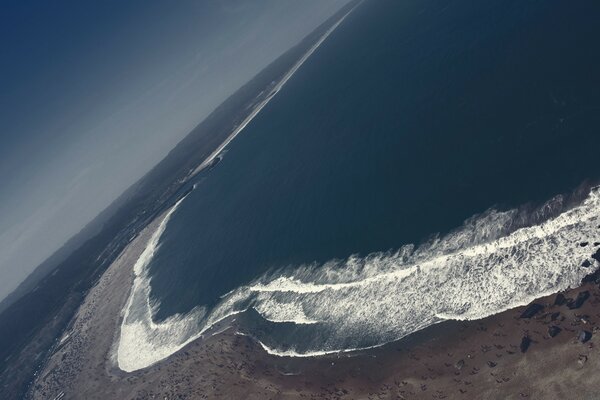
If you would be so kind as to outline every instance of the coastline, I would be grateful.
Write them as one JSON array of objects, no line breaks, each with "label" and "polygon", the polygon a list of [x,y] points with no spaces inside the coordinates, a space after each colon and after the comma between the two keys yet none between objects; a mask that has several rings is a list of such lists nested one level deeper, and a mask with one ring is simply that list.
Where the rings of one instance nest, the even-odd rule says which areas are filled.
[{"label": "coastline", "polygon": [[[518,307],[480,320],[466,321],[444,321],[414,333],[400,340],[373,349],[308,358],[274,356],[267,353],[257,341],[237,333],[235,323],[216,327],[165,359],[147,368],[129,373],[118,369],[115,357],[125,305],[133,285],[134,274],[133,267],[166,214],[161,214],[130,243],[86,297],[71,327],[34,382],[30,395],[32,399],[55,398],[151,398],[155,396],[189,398],[316,398],[471,398],[475,392],[478,398],[593,398],[599,382],[593,371],[600,366],[600,355],[594,345],[600,325],[600,314],[594,310],[600,302],[600,289],[595,281],[599,273],[594,274],[581,287],[564,291],[565,298],[576,299],[579,294],[588,291],[589,297],[577,308],[555,304],[556,295],[544,296],[533,301],[545,307],[530,318],[519,318],[528,306]],[[581,330],[593,335],[583,344],[577,338]],[[549,326],[559,326],[560,332],[554,337],[549,336]],[[525,352],[520,349],[524,337],[531,339]]]},{"label": "coastline", "polygon": [[[0,385],[3,397],[22,398],[32,390],[32,385],[46,365],[51,354],[65,343],[59,343],[61,335],[72,326],[84,300],[103,275],[134,237],[175,201],[186,195],[195,182],[188,179],[191,172],[219,147],[266,96],[270,91],[323,35],[334,24],[361,0],[352,0],[294,46],[271,63],[224,101],[199,124],[158,164],[129,188],[70,241],[39,267],[11,296],[0,315],[2,343],[0,350],[3,361],[0,365]],[[215,165],[214,161],[207,166],[209,170]]]},{"label": "coastline", "polygon": [[[325,310],[323,321],[330,321],[331,310],[351,293],[355,300],[344,304],[340,308],[348,311],[337,318],[343,330],[358,325],[352,317],[361,305],[372,305],[361,312],[376,321],[393,328],[406,328],[413,333],[399,340],[376,346],[348,352],[339,351],[302,357],[285,347],[279,354],[260,342],[259,337],[268,342],[254,329],[245,331],[256,333],[256,339],[239,332],[247,318],[245,314],[228,315],[206,331],[154,362],[128,372],[119,367],[118,349],[127,317],[126,305],[135,292],[136,266],[155,232],[174,201],[181,199],[196,187],[194,175],[199,172],[198,181],[220,161],[228,144],[247,126],[327,36],[346,16],[327,31],[319,27],[319,34],[314,33],[287,56],[260,74],[217,109],[183,141],[177,146],[161,164],[127,192],[112,206],[115,211],[124,204],[120,214],[113,212],[108,229],[103,228],[102,235],[54,271],[52,280],[46,283],[46,291],[32,296],[13,307],[13,314],[3,314],[5,331],[15,331],[13,344],[27,340],[26,351],[12,351],[18,358],[3,357],[5,361],[10,360],[11,365],[1,382],[5,391],[1,397],[7,396],[9,385],[21,385],[17,379],[27,380],[28,397],[57,399],[72,398],[245,398],[255,399],[274,398],[371,398],[375,399],[392,398],[410,399],[431,398],[574,398],[578,399],[597,398],[597,388],[600,383],[595,374],[600,365],[596,336],[600,333],[600,314],[596,309],[600,301],[600,274],[594,271],[600,264],[600,251],[599,223],[597,206],[591,208],[592,217],[583,236],[577,222],[570,225],[573,235],[567,235],[558,242],[565,251],[555,252],[557,240],[539,240],[541,235],[532,234],[529,241],[524,240],[524,251],[515,256],[508,246],[502,248],[507,250],[496,257],[493,252],[481,251],[490,257],[475,265],[468,252],[457,257],[450,274],[459,278],[455,281],[448,280],[448,276],[422,275],[424,279],[411,281],[392,275],[389,284],[369,287],[362,282],[352,282],[352,287],[346,282],[317,282],[311,287],[311,280],[292,282],[297,296],[284,303],[298,305],[298,298],[308,298],[310,293],[327,293],[337,290],[341,293],[337,298],[332,296],[324,301],[315,295],[311,302],[320,306]],[[413,89],[408,83],[415,82],[414,91],[406,90],[404,98],[410,98],[414,106],[397,109],[407,115],[415,115],[415,120],[408,118],[405,127],[418,126],[417,144],[430,151],[429,143],[437,143],[441,153],[427,151],[423,154],[434,157],[443,153],[451,153],[453,143],[444,143],[444,133],[436,140],[424,133],[440,131],[439,125],[450,131],[473,133],[472,137],[465,136],[473,146],[473,151],[461,155],[461,159],[472,160],[472,164],[440,164],[445,168],[432,168],[430,179],[420,179],[425,185],[434,186],[436,182],[464,184],[459,191],[449,190],[451,195],[458,193],[467,198],[477,198],[485,193],[496,202],[495,193],[512,191],[507,182],[517,176],[526,176],[520,172],[536,168],[537,174],[527,174],[527,179],[516,179],[515,192],[527,197],[536,188],[552,188],[549,183],[564,180],[563,184],[567,186],[567,176],[587,175],[593,163],[593,154],[581,150],[593,148],[593,134],[590,130],[595,126],[593,111],[593,93],[587,90],[593,86],[582,80],[572,80],[559,72],[564,68],[572,72],[571,77],[587,77],[588,64],[576,63],[569,64],[567,60],[580,60],[587,57],[588,41],[581,41],[581,32],[591,31],[593,20],[579,19],[583,30],[576,30],[573,35],[549,35],[557,24],[563,27],[574,21],[568,17],[555,20],[534,19],[538,12],[523,12],[520,18],[531,17],[535,24],[523,23],[516,24],[511,32],[543,34],[549,43],[559,43],[556,48],[542,46],[546,51],[535,51],[539,36],[522,35],[522,41],[511,41],[518,47],[503,47],[506,35],[497,36],[496,17],[502,15],[500,3],[490,19],[475,19],[494,23],[480,25],[491,29],[481,31],[474,43],[471,31],[463,32],[466,41],[462,42],[461,31],[449,31],[451,35],[434,36],[435,30],[424,29],[420,18],[406,18],[421,26],[407,30],[435,39],[442,52],[429,52],[428,41],[420,41],[420,36],[400,35],[394,40],[393,30],[382,29],[380,38],[396,45],[406,43],[407,47],[401,58],[411,60],[410,54],[416,56],[418,62],[427,61],[431,63],[411,63],[421,71],[446,73],[437,76],[451,76],[449,88],[457,90],[445,92],[435,87],[437,77],[432,80],[432,90],[419,79],[429,76],[396,74],[406,76],[407,80],[398,80],[398,87]],[[319,321],[318,317],[312,318],[300,307],[300,318],[290,318],[288,314],[272,312],[286,309],[275,304],[270,308],[255,309],[266,321],[298,323]],[[369,82],[365,93],[383,93],[371,88],[394,88],[393,81],[382,73],[382,79],[367,80],[355,79],[354,82]],[[501,155],[515,143],[519,143],[518,149],[524,157],[523,161],[505,163],[512,158],[512,152],[495,160],[485,149],[491,149]],[[372,108],[347,107],[347,109],[371,112],[374,120],[382,116],[378,110],[389,111],[371,98],[365,96],[364,104],[377,104]],[[504,59],[496,59],[495,68],[481,68],[481,62],[493,63],[495,59],[489,55],[504,54],[509,51],[514,62],[507,70],[502,69]],[[486,147],[477,131],[483,126],[498,133],[497,141]],[[262,283],[252,291],[264,293],[280,293],[284,291],[273,282]],[[564,175],[561,170],[563,166],[551,161],[563,157],[563,153],[576,155]],[[435,268],[448,266],[447,259],[428,264],[427,270],[418,263],[414,266],[420,275]],[[527,277],[550,276],[555,285],[539,291],[538,280]],[[11,327],[11,319],[16,322],[19,309],[31,326],[19,329]],[[431,215],[431,221],[440,221],[446,212],[444,203],[440,202],[434,208],[442,212]],[[479,271],[478,279],[467,279],[469,287],[460,284],[462,278],[471,271]],[[513,114],[509,108],[505,114],[502,107],[486,107],[507,104],[493,101],[512,99]],[[378,326],[368,336],[358,332],[363,337],[374,338],[374,343],[384,343],[376,337],[378,332],[388,332]],[[464,58],[463,53],[454,51],[454,45],[469,44],[469,57]],[[552,86],[564,78],[572,89],[566,92]],[[431,110],[442,110],[445,117],[439,120],[428,118]],[[409,325],[398,310],[406,310],[416,318]],[[445,191],[431,191],[429,198],[441,199],[447,196]],[[140,347],[132,346],[128,348],[133,357],[141,360]],[[502,168],[495,168],[507,164],[519,175],[504,174]],[[520,63],[529,57],[533,60],[554,60],[554,63]],[[142,336],[132,333],[130,343],[144,343]],[[293,102],[320,105],[314,102],[300,100],[314,97],[294,97]],[[505,81],[501,79],[503,71],[519,73]],[[587,102],[572,101],[567,92],[572,92],[572,96],[581,95]],[[491,184],[482,186],[480,191],[475,183],[482,177]],[[476,171],[470,179],[463,179],[460,171]],[[472,305],[476,312],[467,315],[460,306],[462,302],[468,310]],[[369,13],[385,26],[383,14]],[[355,69],[356,76],[363,77],[359,72],[376,70],[364,67]],[[155,355],[160,352],[151,344],[145,348]],[[314,346],[313,349],[338,349],[343,347]],[[536,104],[537,114],[530,116],[531,104]],[[253,204],[244,196],[239,196],[240,203]],[[548,96],[544,88],[550,86],[556,90]],[[543,133],[540,140],[533,135],[536,129]],[[365,231],[368,236],[378,231],[377,227]],[[372,299],[362,293],[375,293],[379,298]],[[438,170],[447,170],[458,174],[438,174]],[[289,336],[289,342],[294,346],[300,342]],[[380,57],[377,63],[385,65],[384,60],[391,57]],[[414,229],[419,225],[418,221],[406,225]],[[403,182],[403,179],[393,179],[390,174],[389,182]],[[584,252],[587,258],[592,252],[594,260],[581,258]],[[450,15],[446,6],[439,15]],[[495,99],[485,97],[484,93],[494,93]],[[448,273],[446,268],[437,268],[437,272]],[[41,366],[32,378],[33,370],[42,362]],[[568,48],[577,48],[583,51],[568,52]],[[20,332],[34,332],[35,336],[29,336]],[[450,200],[462,203],[460,196]],[[45,307],[45,313],[32,313]],[[570,147],[569,143],[578,143],[580,147]],[[355,287],[367,288],[362,292],[357,291]],[[190,275],[183,273],[183,279],[190,279]],[[396,69],[389,64],[389,70],[395,73]],[[395,19],[391,18],[390,26],[395,26]],[[530,296],[517,297],[514,292]],[[354,126],[361,127],[360,121],[355,121]],[[402,280],[407,282],[405,287],[399,285]],[[388,126],[396,130],[396,122]],[[375,161],[365,157],[369,165]],[[353,93],[362,93],[354,86]],[[361,32],[359,24],[353,31]],[[316,115],[317,107],[309,109]],[[304,243],[301,239],[289,243]],[[565,270],[573,274],[566,278]],[[375,61],[378,53],[371,53]],[[477,165],[477,160],[488,161]],[[491,310],[486,315],[480,310]],[[442,18],[440,22],[453,23]],[[386,242],[375,241],[377,246]],[[281,284],[290,283],[282,278]],[[381,299],[387,300],[383,308]],[[545,165],[542,159],[551,160]],[[574,90],[580,86],[586,90]],[[553,164],[559,168],[547,168]],[[498,174],[486,174],[493,170]],[[489,308],[490,302],[497,307]],[[269,193],[263,189],[256,192]],[[497,49],[492,54],[488,49]],[[547,70],[543,65],[552,65]],[[339,154],[348,154],[340,149]],[[563,56],[554,58],[555,53]],[[516,116],[507,119],[505,115]],[[233,268],[240,266],[234,262]],[[490,40],[497,37],[503,40]],[[170,273],[168,268],[161,270]],[[487,279],[494,276],[500,279]],[[330,77],[324,73],[319,76]],[[326,338],[335,336],[321,335]]]},{"label": "coastline", "polygon": [[206,168],[214,166],[213,162],[237,136],[262,110],[279,92],[293,75],[329,36],[346,18],[350,14],[363,2],[360,0],[348,11],[339,18],[302,56],[282,78],[278,81],[274,87],[270,88],[269,93],[265,98],[255,105],[252,111],[231,133],[203,162],[190,173],[187,179],[190,179]]},{"label": "coastline", "polygon": [[[353,310],[346,313],[344,323],[340,323],[340,315],[327,308],[332,299],[320,306],[321,322],[337,321],[337,329],[351,328],[361,322],[353,319],[365,312],[355,300],[361,293],[378,292],[381,296],[372,298],[371,311],[380,316],[367,322],[372,323],[371,343],[348,347],[322,346],[307,352],[297,350],[295,341],[288,349],[278,349],[261,341],[260,330],[246,330],[247,323],[240,329],[246,333],[257,332],[254,338],[266,352],[272,355],[296,357],[314,357],[372,349],[400,339],[431,325],[447,320],[478,320],[503,311],[525,305],[536,299],[575,286],[589,273],[594,262],[590,247],[579,244],[583,240],[592,240],[596,235],[596,214],[597,188],[593,188],[584,202],[538,225],[523,227],[490,242],[467,246],[455,252],[443,252],[410,264],[402,264],[402,260],[393,257],[386,264],[395,264],[395,268],[383,271],[346,282],[314,283],[281,277],[268,282],[241,287],[242,298],[252,299],[248,293],[292,293],[305,298],[295,297],[301,306],[307,295],[337,294],[336,301],[354,305]],[[141,271],[156,249],[165,223],[165,218],[144,251],[145,256],[135,261],[136,282],[130,299],[136,297],[135,318],[122,324],[118,355],[120,368],[127,372],[145,368],[167,357],[201,336],[215,324],[223,325],[245,309],[232,306],[229,298],[240,301],[235,290],[221,297],[223,304],[216,307],[214,312],[198,305],[189,314],[172,316],[169,320],[155,324],[147,292],[149,285]],[[264,316],[259,297],[251,308],[269,322],[269,315]],[[274,320],[274,322],[293,322],[298,326],[306,323],[301,312],[301,319]],[[397,334],[379,339],[377,332],[383,329],[388,333],[391,328]],[[523,280],[530,282],[528,275],[546,277],[523,287]],[[465,268],[475,271],[467,275],[471,284],[465,285],[460,277],[464,275]],[[386,284],[373,287],[369,285],[380,281]],[[515,260],[519,260],[519,268],[512,267]],[[421,299],[415,304],[405,299]],[[456,237],[450,234],[451,243],[456,242]],[[520,253],[515,251],[517,243],[521,249]],[[418,276],[426,270],[427,275]],[[313,303],[322,298],[315,297]]]}]

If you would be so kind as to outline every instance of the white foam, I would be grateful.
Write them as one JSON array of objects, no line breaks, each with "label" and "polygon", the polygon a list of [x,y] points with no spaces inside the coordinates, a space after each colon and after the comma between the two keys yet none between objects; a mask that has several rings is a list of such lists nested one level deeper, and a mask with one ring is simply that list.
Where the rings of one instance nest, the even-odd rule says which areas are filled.
[{"label": "white foam", "polygon": [[[158,324],[152,320],[153,310],[159,305],[150,303],[150,281],[147,275],[146,267],[153,257],[159,247],[158,243],[172,214],[176,210],[182,199],[167,213],[159,227],[154,233],[142,254],[134,265],[135,278],[133,287],[125,309],[116,356],[118,367],[127,372],[141,369],[167,357],[201,335],[205,331],[217,322],[241,312],[237,310],[227,311],[223,305],[218,313],[213,312],[204,321],[204,328],[200,328],[200,322],[207,311],[202,307],[197,307],[186,315],[177,314]],[[189,179],[210,164],[215,158],[224,153],[224,150],[229,144],[275,96],[302,65],[356,7],[355,6],[324,33],[292,67],[272,89],[268,96],[256,105],[248,117],[242,121],[218,148],[197,167],[188,177]],[[236,296],[228,296],[230,301]],[[313,323],[307,319],[305,323]]]},{"label": "white foam", "polygon": [[[298,350],[293,343],[286,343],[284,339],[268,347],[269,353],[290,356],[334,353],[366,342],[375,345],[397,339],[445,319],[477,319],[528,303],[538,297],[576,286],[591,269],[580,266],[584,260],[593,261],[590,257],[594,250],[589,246],[579,246],[580,241],[598,241],[599,198],[598,189],[594,189],[583,204],[539,225],[519,229],[505,236],[478,244],[464,243],[463,248],[457,247],[456,238],[467,236],[464,228],[408,255],[410,250],[373,254],[364,258],[352,257],[344,261],[334,261],[318,268],[308,267],[298,270],[291,276],[281,276],[249,286],[247,290],[253,293],[255,308],[275,298],[281,304],[289,303],[302,310],[300,317],[319,322],[329,328],[327,337],[321,337]],[[492,231],[498,230],[485,224],[479,224],[481,229]],[[293,318],[286,307],[284,314],[287,319]]]},{"label": "white foam", "polygon": [[[143,274],[136,284],[128,309],[137,301],[133,297],[139,294],[139,303],[145,304],[144,312],[135,319],[126,318],[123,325],[119,350],[119,366],[126,371],[142,368],[167,356],[199,336],[218,322],[252,307],[264,318],[274,323],[296,323],[301,329],[325,328],[328,335],[301,336],[309,341],[301,344],[295,343],[293,337],[271,338],[256,338],[268,353],[284,356],[314,356],[376,346],[397,339],[446,319],[477,319],[528,303],[536,298],[579,285],[582,278],[593,269],[580,266],[586,259],[598,265],[590,256],[596,250],[590,245],[583,247],[579,243],[599,241],[600,192],[595,187],[581,204],[537,225],[516,229],[520,216],[518,210],[502,212],[490,211],[467,221],[463,227],[443,237],[438,237],[419,247],[405,246],[395,252],[375,253],[364,257],[352,256],[345,260],[333,260],[321,266],[312,265],[300,266],[260,279],[253,283],[234,290],[221,297],[219,303],[205,315],[199,309],[186,316],[177,315],[157,325],[151,321],[152,309],[148,301],[149,288]],[[139,261],[141,270],[157,247],[157,242],[171,213],[169,213]],[[561,203],[562,199],[558,197],[547,204]]]},{"label": "white foam", "polygon": [[302,304],[290,303],[282,303],[273,298],[271,298],[256,305],[254,308],[265,320],[276,323],[293,323],[299,325],[306,325],[319,323],[318,321],[307,318],[302,308]]},{"label": "white foam", "polygon": [[129,372],[145,367],[167,357],[182,347],[198,330],[198,322],[205,312],[204,308],[198,307],[185,315],[175,315],[156,325],[152,319],[154,308],[150,301],[150,280],[147,274],[147,266],[159,248],[159,241],[172,215],[184,199],[183,197],[166,214],[158,227],[149,240],[144,250],[136,262],[133,269],[135,274],[134,283],[124,313],[117,350],[117,363],[120,369]]}]

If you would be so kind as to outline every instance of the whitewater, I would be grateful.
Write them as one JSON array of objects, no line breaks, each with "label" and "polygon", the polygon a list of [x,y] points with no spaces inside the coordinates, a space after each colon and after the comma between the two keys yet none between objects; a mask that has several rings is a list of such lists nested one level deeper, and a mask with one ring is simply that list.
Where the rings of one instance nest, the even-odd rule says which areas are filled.
[{"label": "whitewater", "polygon": [[[201,319],[206,313],[206,309],[202,307],[197,307],[189,313],[184,316],[177,314],[160,324],[155,324],[152,319],[153,311],[160,305],[150,303],[150,279],[147,273],[147,265],[152,259],[159,246],[159,240],[171,216],[185,197],[180,200],[167,212],[158,228],[151,237],[144,251],[134,266],[134,283],[126,306],[123,312],[123,319],[116,356],[118,366],[125,371],[133,371],[149,365],[170,355],[198,336],[197,332],[198,324],[194,322]],[[287,82],[316,50],[359,4],[359,2],[330,27],[302,56],[271,90],[267,97],[255,106],[251,113],[240,123],[217,149],[210,154],[201,164],[190,173],[186,180],[190,179],[211,164],[215,158],[222,156],[226,148],[280,91]],[[197,184],[193,184],[193,190],[197,189]]]},{"label": "whitewater", "polygon": [[135,280],[124,314],[117,351],[118,367],[125,371],[134,371],[151,365],[167,357],[202,335],[217,323],[233,315],[255,313],[267,324],[281,328],[285,334],[254,334],[251,323],[245,328],[240,321],[239,332],[254,337],[269,353],[282,356],[313,356],[376,346],[398,339],[441,321],[478,319],[529,303],[536,298],[578,286],[582,278],[599,266],[592,256],[600,239],[600,189],[596,186],[576,206],[566,206],[564,197],[558,196],[525,216],[520,209],[504,211],[490,210],[467,220],[463,226],[442,237],[436,237],[420,246],[406,245],[393,252],[380,252],[361,257],[357,255],[319,265],[292,266],[259,278],[222,296],[217,305],[210,310],[200,305],[185,315],[177,314],[157,324],[152,317],[157,305],[150,302],[150,281],[146,267],[160,247],[160,239],[170,219],[183,199],[169,210],[134,266]]}]

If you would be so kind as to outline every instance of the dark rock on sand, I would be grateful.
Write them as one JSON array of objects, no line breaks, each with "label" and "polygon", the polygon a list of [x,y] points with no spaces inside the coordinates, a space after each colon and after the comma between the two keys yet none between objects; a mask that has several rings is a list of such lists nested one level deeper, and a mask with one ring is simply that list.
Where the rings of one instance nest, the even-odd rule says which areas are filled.
[{"label": "dark rock on sand", "polygon": [[524,336],[521,341],[520,345],[520,349],[522,353],[525,353],[528,349],[531,343],[531,340],[529,336]]},{"label": "dark rock on sand", "polygon": [[585,268],[589,268],[592,265],[590,261],[586,259],[582,262],[581,266]]},{"label": "dark rock on sand", "polygon": [[577,338],[581,343],[584,343],[590,340],[592,336],[592,333],[588,331],[583,330],[579,332]]},{"label": "dark rock on sand", "polygon": [[592,258],[597,261],[600,262],[600,249],[598,249],[595,253],[591,255]]},{"label": "dark rock on sand", "polygon": [[556,306],[560,306],[564,305],[567,301],[566,297],[561,293],[558,293],[555,299],[554,304]]},{"label": "dark rock on sand", "polygon": [[558,335],[561,331],[561,328],[557,326],[553,325],[548,328],[548,334],[550,337],[554,337]]},{"label": "dark rock on sand", "polygon": [[532,303],[524,310],[520,317],[521,318],[531,318],[544,309],[544,306],[540,304],[534,303]]},{"label": "dark rock on sand", "polygon": [[588,244],[588,242],[581,242],[580,245],[582,247],[586,247]]},{"label": "dark rock on sand", "polygon": [[496,363],[492,361],[488,361],[487,364],[490,368],[493,368],[497,366],[497,363]]},{"label": "dark rock on sand", "polygon": [[581,307],[590,296],[590,295],[589,291],[583,291],[578,294],[577,298],[568,302],[567,305],[569,309],[576,309]]}]

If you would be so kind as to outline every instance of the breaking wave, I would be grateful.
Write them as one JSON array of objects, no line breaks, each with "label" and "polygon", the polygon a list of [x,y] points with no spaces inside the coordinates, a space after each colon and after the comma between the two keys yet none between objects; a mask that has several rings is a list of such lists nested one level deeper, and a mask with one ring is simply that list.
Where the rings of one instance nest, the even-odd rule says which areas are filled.
[{"label": "breaking wave", "polygon": [[147,267],[159,248],[159,241],[172,215],[185,198],[184,196],[165,215],[159,226],[153,233],[133,268],[135,277],[132,289],[125,307],[117,351],[117,364],[123,370],[129,372],[145,367],[167,357],[175,352],[188,342],[190,338],[195,336],[198,328],[197,322],[204,316],[206,310],[202,307],[197,307],[186,315],[175,314],[159,324],[153,322],[153,313],[159,305],[150,301],[150,280]]},{"label": "breaking wave", "polygon": [[269,353],[284,356],[311,356],[376,346],[398,339],[431,325],[447,319],[467,320],[481,318],[528,303],[536,298],[579,285],[582,278],[599,265],[591,256],[600,237],[599,221],[600,188],[593,188],[574,204],[559,195],[537,209],[524,208],[505,211],[490,210],[467,220],[462,227],[442,237],[436,236],[421,246],[407,245],[394,252],[378,252],[363,257],[356,255],[318,265],[305,265],[278,271],[227,293],[211,311],[199,306],[186,315],[176,315],[158,324],[151,321],[154,307],[149,300],[149,282],[145,268],[158,248],[160,237],[177,205],[166,215],[135,266],[136,279],[125,312],[118,349],[118,366],[125,371],[141,369],[163,359],[198,337],[219,322],[235,314],[241,314],[236,326],[240,333],[254,337]]}]

